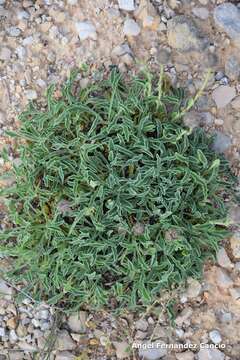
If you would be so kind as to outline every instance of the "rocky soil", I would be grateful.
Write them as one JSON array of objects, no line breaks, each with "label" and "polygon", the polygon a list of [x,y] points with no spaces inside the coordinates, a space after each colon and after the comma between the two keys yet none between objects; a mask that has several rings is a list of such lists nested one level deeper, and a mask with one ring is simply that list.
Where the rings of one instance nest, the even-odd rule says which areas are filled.
[{"label": "rocky soil", "polygon": [[[67,0],[21,0],[0,0],[0,149],[6,147],[11,161],[7,163],[0,157],[0,170],[1,174],[17,160],[14,145],[4,134],[5,130],[15,129],[18,125],[17,116],[26,106],[29,100],[41,99],[49,83],[60,83],[67,78],[71,69],[88,64],[90,72],[79,77],[80,84],[83,88],[90,81],[98,80],[114,63],[127,76],[146,64],[155,69],[164,63],[164,70],[174,85],[184,86],[189,95],[193,95],[200,89],[208,67],[213,70],[213,75],[209,81],[204,93],[195,106],[184,118],[189,127],[202,126],[217,135],[214,144],[214,150],[227,156],[231,162],[234,172],[240,176],[240,6],[237,1],[207,0]],[[178,292],[174,309],[177,313],[174,326],[170,325],[167,311],[168,295],[162,297],[154,307],[139,315],[129,313],[116,317],[109,313],[91,313],[85,310],[68,316],[43,303],[37,303],[21,292],[21,286],[14,288],[4,280],[0,280],[0,360],[44,359],[59,360],[129,359],[164,360],[240,360],[240,235],[239,229],[240,209],[235,205],[230,214],[234,235],[225,241],[218,253],[216,264],[206,264],[203,281],[189,279],[187,286]],[[14,179],[1,177],[0,186],[9,186]],[[7,265],[4,258],[0,258],[0,269],[4,270]],[[4,219],[4,211],[0,202],[0,219]]]}]

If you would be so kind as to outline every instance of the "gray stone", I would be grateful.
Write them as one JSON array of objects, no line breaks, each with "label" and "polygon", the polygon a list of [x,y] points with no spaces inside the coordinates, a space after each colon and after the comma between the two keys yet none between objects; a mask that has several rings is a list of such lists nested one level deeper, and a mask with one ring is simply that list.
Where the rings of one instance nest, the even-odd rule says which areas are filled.
[{"label": "gray stone", "polygon": [[116,350],[116,353],[117,359],[125,359],[129,357],[129,344],[126,342],[113,342],[113,344]]},{"label": "gray stone", "polygon": [[199,51],[204,49],[208,44],[208,40],[206,36],[203,36],[202,32],[191,18],[184,15],[179,15],[168,21],[168,29],[167,34],[168,38],[168,42],[170,46],[176,49],[184,52],[191,51]]},{"label": "gray stone", "polygon": [[139,319],[135,324],[135,328],[142,331],[147,331],[148,327],[148,323],[147,321],[143,319]]},{"label": "gray stone", "polygon": [[190,318],[192,315],[193,311],[190,307],[186,307],[181,313],[175,320],[176,325],[180,327],[184,324],[189,324],[190,322]]},{"label": "gray stone", "polygon": [[59,331],[56,341],[56,349],[60,351],[72,350],[75,349],[76,345],[76,344],[73,340],[69,334],[66,330],[63,330]]},{"label": "gray stone", "polygon": [[139,350],[139,357],[144,360],[156,360],[160,359],[166,355],[167,353],[167,351],[165,347],[165,343],[159,340],[152,343],[150,342],[146,342],[142,343],[142,347]]},{"label": "gray stone", "polygon": [[230,244],[232,252],[233,257],[234,255],[235,260],[239,260],[240,258],[240,232],[235,232],[231,238],[230,240]]},{"label": "gray stone", "polygon": [[6,332],[5,328],[1,327],[0,328],[0,337],[5,337],[6,333]]},{"label": "gray stone", "polygon": [[71,353],[67,351],[62,351],[64,352],[57,352],[56,355],[55,360],[72,360],[76,359],[75,355],[74,355]]},{"label": "gray stone", "polygon": [[137,330],[136,334],[135,335],[135,339],[142,340],[146,338],[147,336],[147,332],[144,332],[140,330]]},{"label": "gray stone", "polygon": [[220,80],[220,84],[223,85],[228,85],[229,84],[229,80],[227,76],[225,76]]},{"label": "gray stone", "polygon": [[218,268],[216,273],[217,275],[217,283],[221,288],[226,289],[227,289],[233,285],[233,281],[232,280],[228,275],[224,269]]},{"label": "gray stone", "polygon": [[35,90],[31,89],[27,90],[26,89],[25,95],[26,93],[26,97],[28,100],[32,100],[37,99],[37,92]]},{"label": "gray stone", "polygon": [[46,309],[42,309],[44,310],[39,310],[36,314],[36,318],[39,319],[48,320],[50,316],[49,311]]},{"label": "gray stone", "polygon": [[2,298],[2,297],[6,299],[7,300],[11,300],[13,292],[11,287],[9,287],[5,281],[1,279],[0,280],[0,298]]},{"label": "gray stone", "polygon": [[119,45],[115,47],[112,51],[112,56],[122,56],[126,54],[131,54],[132,52],[128,44],[126,43]]},{"label": "gray stone", "polygon": [[240,299],[240,288],[232,288],[234,289],[230,289],[229,291],[233,299],[236,300]]},{"label": "gray stone", "polygon": [[224,134],[219,131],[216,131],[215,134],[215,136],[212,147],[215,152],[220,153],[224,153],[230,147],[232,142],[230,137],[229,136]]},{"label": "gray stone", "polygon": [[211,341],[215,344],[217,344],[221,343],[222,339],[220,332],[217,330],[213,330],[209,332],[209,336]]},{"label": "gray stone", "polygon": [[75,27],[79,36],[80,40],[85,40],[89,38],[89,39],[96,40],[97,38],[96,29],[94,25],[89,21],[83,21],[85,22],[78,21],[80,22],[76,22]]},{"label": "gray stone", "polygon": [[212,97],[216,104],[217,108],[222,109],[220,108],[224,108],[227,105],[235,98],[236,94],[236,92],[235,87],[233,87],[221,85],[222,86],[220,86],[213,90],[212,95]]},{"label": "gray stone", "polygon": [[231,3],[225,3],[218,6],[214,9],[214,19],[217,26],[218,26],[227,33],[230,38],[234,40],[238,44],[240,44],[240,12],[238,8],[234,5]]},{"label": "gray stone", "polygon": [[218,71],[215,75],[215,80],[218,81],[219,81],[225,76],[223,72],[222,71]]},{"label": "gray stone", "polygon": [[[236,56],[232,55],[227,60],[225,64],[225,72],[228,77],[232,80],[236,80],[237,81],[240,75],[240,62],[238,58]],[[240,34],[239,35],[240,37]]]},{"label": "gray stone", "polygon": [[229,323],[232,321],[232,317],[233,318],[231,313],[229,312],[225,312],[223,309],[222,311],[219,315],[219,320],[223,323]]},{"label": "gray stone", "polygon": [[118,4],[120,9],[122,10],[129,11],[134,11],[135,9],[134,0],[118,0]]},{"label": "gray stone", "polygon": [[70,315],[67,322],[69,327],[70,328],[72,332],[79,333],[84,333],[86,332],[86,328],[87,314],[85,311],[80,311]]},{"label": "gray stone", "polygon": [[197,359],[200,360],[224,360],[225,357],[224,353],[223,353],[217,349],[210,349],[204,348],[200,350],[197,355],[198,356]]},{"label": "gray stone", "polygon": [[20,60],[22,60],[26,57],[27,53],[27,51],[23,46],[19,46],[16,48],[16,52]]},{"label": "gray stone", "polygon": [[176,353],[176,359],[179,360],[194,360],[194,353],[190,351],[185,351],[187,352],[180,353]]},{"label": "gray stone", "polygon": [[200,295],[201,291],[201,285],[198,280],[191,278],[189,278],[187,282],[188,284],[188,286],[186,294],[188,298],[195,298]]},{"label": "gray stone", "polygon": [[8,32],[9,36],[13,37],[17,37],[21,34],[21,30],[18,28],[13,26],[7,29],[7,34]]},{"label": "gray stone", "polygon": [[5,61],[9,61],[11,57],[11,50],[9,48],[5,47],[3,47],[2,49],[1,47],[0,54],[0,60]]},{"label": "gray stone", "polygon": [[9,333],[9,339],[11,343],[17,342],[18,338],[17,334],[16,334],[15,330],[11,329]]},{"label": "gray stone", "polygon": [[203,20],[206,20],[209,16],[209,12],[207,8],[203,7],[194,7],[192,11],[195,16]]},{"label": "gray stone", "polygon": [[124,23],[123,30],[124,35],[129,36],[135,36],[139,35],[141,30],[140,27],[135,20],[131,19],[126,19]]},{"label": "gray stone", "polygon": [[228,270],[231,270],[234,266],[228,256],[224,248],[220,248],[217,254],[217,261],[220,266]]}]

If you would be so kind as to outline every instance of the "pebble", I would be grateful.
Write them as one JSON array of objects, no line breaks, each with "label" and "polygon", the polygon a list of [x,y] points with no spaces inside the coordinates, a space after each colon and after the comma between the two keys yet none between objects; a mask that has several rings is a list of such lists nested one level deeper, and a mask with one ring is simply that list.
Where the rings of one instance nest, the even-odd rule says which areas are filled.
[{"label": "pebble", "polygon": [[16,334],[15,330],[11,329],[9,333],[9,339],[11,343],[17,342],[18,338],[17,334]]},{"label": "pebble", "polygon": [[176,325],[180,327],[184,324],[189,324],[190,322],[190,318],[192,315],[193,311],[190,307],[186,307],[181,313],[175,320]]},{"label": "pebble", "polygon": [[233,281],[232,280],[228,275],[225,270],[221,269],[222,268],[217,268],[217,273],[216,271],[217,277],[217,283],[221,288],[226,289],[227,289],[233,285]]},{"label": "pebble", "polygon": [[217,261],[220,266],[228,270],[231,270],[234,266],[228,256],[224,248],[223,247],[219,249],[217,253]]},{"label": "pebble", "polygon": [[80,311],[70,315],[67,322],[69,327],[70,328],[72,332],[79,333],[84,333],[86,332],[86,328],[87,314],[85,311]]},{"label": "pebble", "polygon": [[120,9],[122,10],[129,11],[134,11],[135,9],[134,0],[118,0],[118,4]]},{"label": "pebble", "polygon": [[119,45],[114,48],[113,49],[111,54],[113,55],[111,56],[118,56],[118,57],[122,56],[126,54],[131,54],[132,52],[128,44],[126,43],[122,43],[124,44]]},{"label": "pebble", "polygon": [[227,135],[219,131],[215,131],[215,137],[212,146],[213,150],[218,153],[223,153],[230,148],[232,142],[230,137]]},{"label": "pebble", "polygon": [[216,81],[220,81],[225,75],[222,71],[218,71],[215,75],[215,79]]},{"label": "pebble", "polygon": [[176,359],[179,360],[194,360],[194,353],[190,351],[185,351],[187,352],[180,353],[176,353]]},{"label": "pebble", "polygon": [[1,279],[0,280],[0,299],[3,298],[7,300],[11,300],[13,292],[11,287],[9,287],[5,281]]},{"label": "pebble", "polygon": [[97,39],[97,35],[95,26],[89,21],[85,21],[83,22],[76,22],[75,27],[79,36],[80,40],[85,40],[89,38],[90,39],[95,40]]},{"label": "pebble", "polygon": [[28,100],[32,100],[37,99],[37,92],[35,90],[31,89],[27,90],[25,92],[26,97]]},{"label": "pebble", "polygon": [[208,19],[209,15],[209,12],[207,8],[203,7],[194,7],[192,11],[195,16],[203,20],[204,20]]},{"label": "pebble", "polygon": [[9,48],[5,47],[4,47],[0,49],[0,60],[5,61],[9,61],[11,57],[11,50]]},{"label": "pebble", "polygon": [[217,344],[221,343],[222,339],[220,332],[217,330],[213,330],[209,332],[209,336],[211,341],[215,344]]},{"label": "pebble", "polygon": [[237,44],[240,44],[239,37],[240,39],[240,12],[238,8],[234,5],[228,2],[217,6],[214,10],[214,18],[216,25],[226,32],[229,37],[237,42]]},{"label": "pebble", "polygon": [[5,337],[6,333],[5,328],[1,327],[0,328],[0,337]]},{"label": "pebble", "polygon": [[225,312],[223,309],[219,315],[219,320],[223,323],[229,323],[231,322],[233,318],[231,313],[229,312]]},{"label": "pebble", "polygon": [[215,102],[218,109],[224,108],[226,106],[235,98],[236,94],[236,92],[235,87],[225,86],[226,85],[221,85],[212,91],[212,97]]},{"label": "pebble", "polygon": [[234,289],[230,289],[229,291],[234,300],[236,300],[240,299],[240,288],[232,288]]},{"label": "pebble", "polygon": [[126,19],[124,23],[123,30],[124,35],[129,36],[137,36],[139,35],[141,30],[140,27],[135,20],[131,19]]},{"label": "pebble", "polygon": [[238,110],[240,109],[240,96],[238,96],[231,102],[231,107],[232,105],[233,109]]},{"label": "pebble", "polygon": [[[235,80],[236,82],[239,78],[240,74],[240,62],[239,57],[238,59],[235,55],[231,55],[227,60],[225,64],[225,73],[231,80]],[[239,35],[240,37],[240,34]]]},{"label": "pebble", "polygon": [[201,291],[201,285],[198,280],[191,278],[189,278],[187,282],[188,284],[188,286],[186,294],[188,298],[195,298],[200,295]]},{"label": "pebble", "polygon": [[217,349],[212,349],[204,348],[200,350],[197,355],[198,356],[197,359],[200,360],[224,360],[225,356],[224,353],[223,353]]},{"label": "pebble", "polygon": [[17,37],[21,34],[21,30],[18,28],[13,26],[9,28],[8,27],[7,31],[9,35],[9,36],[13,37]]},{"label": "pebble", "polygon": [[67,351],[62,351],[64,352],[57,352],[56,355],[55,360],[72,360],[76,359],[75,355],[74,355],[71,353]]},{"label": "pebble", "polygon": [[230,240],[230,244],[232,252],[233,257],[234,255],[235,260],[240,260],[240,232],[235,232],[231,238]]},{"label": "pebble", "polygon": [[[164,342],[157,340],[159,341],[152,342],[154,343],[146,342],[145,342],[141,344],[146,346],[146,350],[143,345],[139,350],[139,356],[141,359],[148,360],[156,360],[160,359],[166,355],[167,354],[167,350],[164,347]],[[151,348],[148,348],[149,344],[151,344]],[[162,348],[160,347],[163,346]]]},{"label": "pebble", "polygon": [[129,357],[129,344],[127,342],[123,341],[124,342],[113,342],[113,344],[116,350],[116,353],[117,359],[125,359]]},{"label": "pebble", "polygon": [[142,331],[147,331],[148,327],[148,323],[147,321],[143,319],[139,319],[135,324],[135,328]]},{"label": "pebble", "polygon": [[208,40],[206,36],[203,37],[201,32],[195,23],[191,18],[184,15],[179,15],[168,21],[167,34],[168,40],[168,44],[173,48],[185,52],[194,50],[195,51],[200,51],[204,49],[208,44]]},{"label": "pebble", "polygon": [[73,340],[69,334],[66,330],[60,330],[57,336],[56,343],[56,349],[60,351],[71,350],[75,349],[76,345],[76,344]]}]

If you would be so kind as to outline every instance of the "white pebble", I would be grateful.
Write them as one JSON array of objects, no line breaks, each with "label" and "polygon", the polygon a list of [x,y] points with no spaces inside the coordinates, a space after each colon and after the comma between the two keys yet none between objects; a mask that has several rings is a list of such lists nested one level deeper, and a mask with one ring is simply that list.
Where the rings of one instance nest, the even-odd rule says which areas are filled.
[{"label": "white pebble", "polygon": [[139,35],[140,31],[141,30],[139,24],[138,26],[137,22],[132,19],[126,19],[124,23],[123,29],[123,33],[128,36],[135,36]]}]

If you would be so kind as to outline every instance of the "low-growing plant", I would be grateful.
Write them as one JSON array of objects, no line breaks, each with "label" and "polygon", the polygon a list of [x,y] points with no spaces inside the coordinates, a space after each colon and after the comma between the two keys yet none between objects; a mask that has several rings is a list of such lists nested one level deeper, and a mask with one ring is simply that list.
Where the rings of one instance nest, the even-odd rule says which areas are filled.
[{"label": "low-growing plant", "polygon": [[19,148],[20,164],[12,168],[17,181],[13,187],[3,190],[8,204],[10,226],[1,233],[1,253],[14,257],[14,266],[7,276],[14,281],[25,281],[28,290],[38,299],[46,299],[50,303],[71,308],[83,305],[100,306],[110,304],[114,307],[145,305],[155,300],[163,288],[176,286],[189,276],[200,276],[204,259],[214,256],[219,243],[228,233],[226,225],[226,208],[223,198],[230,195],[235,181],[229,170],[227,161],[215,154],[211,149],[212,138],[206,135],[202,129],[189,130],[182,122],[182,116],[194,101],[186,101],[182,90],[174,89],[165,82],[161,71],[160,81],[156,82],[153,75],[135,77],[126,83],[115,68],[107,79],[89,86],[74,95],[72,89],[73,77],[64,85],[61,98],[54,98],[54,88],[50,87],[47,96],[47,107],[43,110],[32,104],[20,117],[21,127],[15,136],[26,141]]}]

